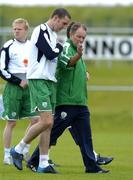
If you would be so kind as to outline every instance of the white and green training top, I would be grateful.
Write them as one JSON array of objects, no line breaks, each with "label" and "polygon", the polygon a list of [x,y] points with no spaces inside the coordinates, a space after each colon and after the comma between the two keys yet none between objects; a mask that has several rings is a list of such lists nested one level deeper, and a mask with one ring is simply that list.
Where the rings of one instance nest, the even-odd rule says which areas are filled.
[{"label": "white and green training top", "polygon": [[61,46],[58,42],[57,44],[57,36],[55,32],[45,23],[40,25],[35,28],[32,34],[30,43],[31,45],[29,49],[29,63],[27,73],[27,79],[43,79],[52,81],[56,82],[55,73],[56,72],[57,58],[59,54],[62,50],[62,44]]}]

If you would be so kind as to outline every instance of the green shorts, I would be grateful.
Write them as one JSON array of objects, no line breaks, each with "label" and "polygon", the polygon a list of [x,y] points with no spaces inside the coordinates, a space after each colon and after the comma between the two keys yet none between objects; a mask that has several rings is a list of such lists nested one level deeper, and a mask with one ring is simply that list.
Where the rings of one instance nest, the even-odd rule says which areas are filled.
[{"label": "green shorts", "polygon": [[17,85],[14,85],[10,83],[7,83],[5,86],[4,93],[3,91],[3,96],[4,112],[2,114],[2,118],[8,120],[15,120],[28,117],[30,118],[38,116],[37,112],[35,113],[31,113],[31,109],[30,98],[29,88],[27,87],[24,89]]},{"label": "green shorts", "polygon": [[52,81],[41,79],[30,79],[29,81],[29,85],[31,101],[31,108],[33,112],[37,110],[40,111],[54,111],[55,107],[56,97],[56,83]]}]

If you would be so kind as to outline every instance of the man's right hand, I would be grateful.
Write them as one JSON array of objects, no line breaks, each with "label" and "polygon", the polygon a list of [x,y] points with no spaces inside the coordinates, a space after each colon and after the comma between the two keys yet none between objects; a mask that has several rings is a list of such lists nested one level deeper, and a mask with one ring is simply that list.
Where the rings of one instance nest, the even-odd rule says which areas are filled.
[{"label": "man's right hand", "polygon": [[77,51],[80,56],[82,56],[83,52],[83,48],[82,44],[79,43],[77,46]]},{"label": "man's right hand", "polygon": [[20,84],[20,87],[24,88],[23,89],[27,87],[28,85],[27,80],[22,80]]}]

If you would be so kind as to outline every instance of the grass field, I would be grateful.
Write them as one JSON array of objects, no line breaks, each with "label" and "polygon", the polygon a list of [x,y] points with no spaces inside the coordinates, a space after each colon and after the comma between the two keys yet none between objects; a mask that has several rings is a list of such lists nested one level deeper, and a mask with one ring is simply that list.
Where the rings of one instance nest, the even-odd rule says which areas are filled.
[{"label": "grass field", "polygon": [[[53,147],[51,151],[51,158],[57,163],[62,165],[56,169],[60,171],[59,175],[41,174],[33,173],[24,166],[24,170],[20,171],[16,170],[13,166],[7,166],[3,165],[3,157],[2,138],[2,134],[5,122],[0,121],[0,142],[1,146],[0,151],[0,180],[16,180],[20,179],[27,180],[40,180],[44,179],[51,180],[55,179],[58,180],[89,180],[87,179],[94,180],[98,179],[101,180],[133,180],[133,114],[133,92],[105,92],[91,91],[89,94],[88,103],[90,108],[91,114],[91,121],[93,137],[94,149],[102,155],[114,156],[114,161],[110,164],[103,167],[103,168],[111,170],[109,174],[85,174],[83,165],[78,146],[75,145],[67,129],[59,140],[57,146]],[[105,63],[101,63],[97,64],[91,62],[88,67],[89,71],[91,74],[91,78],[89,82],[90,85],[124,85],[133,86],[133,63],[111,63],[112,68]],[[14,135],[13,144],[17,143],[23,135],[26,128],[28,124],[28,121],[18,122],[17,126],[14,131]],[[36,139],[32,144],[31,151],[33,150],[37,143]]]}]

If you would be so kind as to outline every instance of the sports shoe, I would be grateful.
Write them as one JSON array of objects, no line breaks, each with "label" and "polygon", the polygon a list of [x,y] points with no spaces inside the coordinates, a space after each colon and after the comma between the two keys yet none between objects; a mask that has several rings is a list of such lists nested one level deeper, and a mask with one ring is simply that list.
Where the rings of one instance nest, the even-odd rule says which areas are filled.
[{"label": "sports shoe", "polygon": [[37,172],[40,173],[45,173],[58,174],[60,172],[58,172],[50,165],[45,168],[38,167]]},{"label": "sports shoe", "polygon": [[111,163],[113,159],[113,157],[104,157],[100,156],[100,153],[97,157],[97,161],[98,165],[105,165]]},{"label": "sports shoe", "polygon": [[30,169],[31,171],[36,172],[37,171],[35,166],[27,162],[26,167]]},{"label": "sports shoe", "polygon": [[13,165],[12,157],[10,156],[5,156],[3,162],[5,165]]},{"label": "sports shoe", "polygon": [[55,163],[50,159],[48,161],[49,165],[57,167],[60,167],[60,165]]},{"label": "sports shoe", "polygon": [[24,169],[23,168],[22,166],[23,154],[17,153],[15,150],[15,148],[11,148],[10,153],[12,157],[13,163],[16,168],[20,170]]},{"label": "sports shoe", "polygon": [[108,173],[110,171],[108,170],[102,169],[98,171],[95,173],[100,173],[100,174],[104,173]]},{"label": "sports shoe", "polygon": [[108,171],[110,170],[100,169],[96,171],[91,171],[87,170],[84,172],[89,173],[97,173],[102,174],[110,172]]}]

